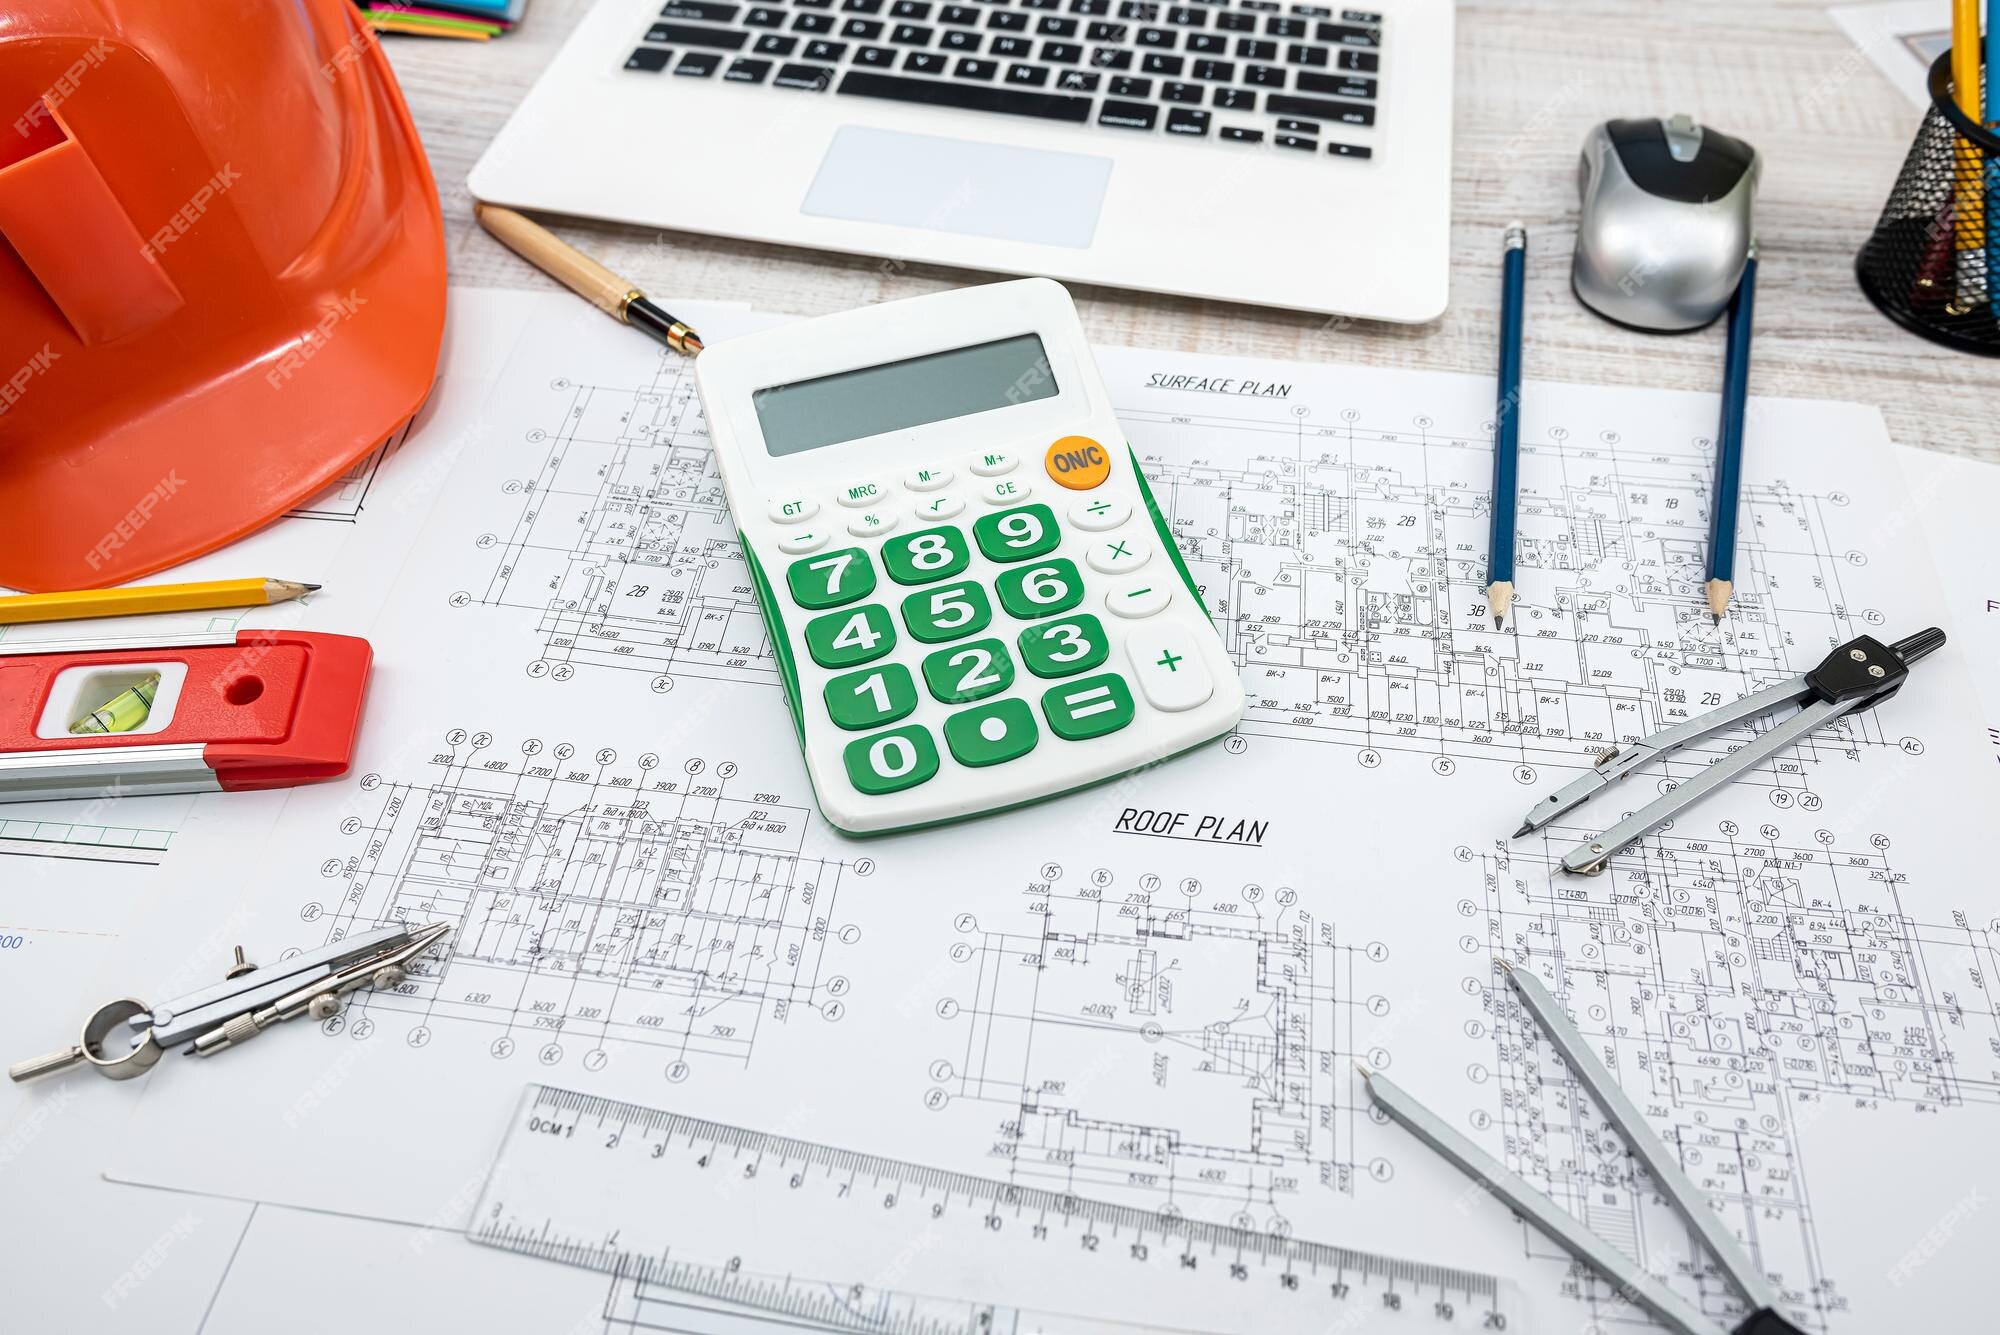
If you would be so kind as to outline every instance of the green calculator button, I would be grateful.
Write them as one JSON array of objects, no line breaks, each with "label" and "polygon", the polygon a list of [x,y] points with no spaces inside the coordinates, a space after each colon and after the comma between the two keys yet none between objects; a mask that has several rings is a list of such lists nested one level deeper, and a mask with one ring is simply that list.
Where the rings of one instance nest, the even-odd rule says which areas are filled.
[{"label": "green calculator button", "polygon": [[836,725],[846,730],[857,731],[875,727],[901,719],[915,710],[918,699],[914,681],[908,669],[900,664],[890,663],[831,678],[824,687],[824,700],[828,713]]},{"label": "green calculator button", "polygon": [[1086,740],[1114,732],[1128,725],[1134,718],[1133,698],[1124,679],[1116,674],[1106,674],[1058,685],[1042,695],[1042,710],[1052,732],[1064,740]]},{"label": "green calculator button", "polygon": [[1104,662],[1108,654],[1108,639],[1101,623],[1094,615],[1080,614],[1057,621],[1041,623],[1023,630],[1017,640],[1022,660],[1030,672],[1041,677],[1063,677],[1095,668]]},{"label": "green calculator button", "polygon": [[817,609],[838,606],[867,596],[876,587],[875,573],[867,555],[861,548],[853,547],[795,561],[787,568],[786,578],[793,599],[804,609]]},{"label": "green calculator button", "polygon": [[927,643],[940,643],[980,632],[991,622],[992,608],[984,587],[975,581],[964,581],[913,594],[903,600],[901,607],[904,622],[914,639]]},{"label": "green calculator button", "polygon": [[988,559],[1002,564],[1032,559],[1045,554],[1058,546],[1062,535],[1052,511],[1046,505],[1032,504],[982,517],[974,523],[974,535],[980,549]]},{"label": "green calculator button", "polygon": [[1038,619],[1059,614],[1077,606],[1083,600],[1083,581],[1074,563],[1063,557],[1004,572],[996,579],[996,587],[1002,607],[1012,616],[1022,619]]},{"label": "green calculator button", "polygon": [[909,725],[850,742],[843,750],[843,759],[850,782],[862,793],[870,795],[888,794],[917,786],[935,775],[939,767],[938,751],[929,733],[920,725]]},{"label": "green calculator button", "polygon": [[1003,690],[1012,683],[1016,671],[1001,640],[989,638],[934,652],[923,660],[922,668],[930,693],[941,702],[956,704],[981,699]]},{"label": "green calculator button", "polygon": [[894,647],[896,637],[889,611],[879,603],[819,616],[805,623],[804,633],[809,653],[814,661],[823,667],[840,668],[858,665],[885,655]]},{"label": "green calculator button", "polygon": [[920,531],[885,543],[882,552],[883,562],[891,578],[900,584],[914,585],[952,577],[965,570],[970,560],[969,547],[961,530],[955,527],[939,527]]},{"label": "green calculator button", "polygon": [[943,731],[950,753],[962,764],[973,767],[988,766],[1013,760],[1032,750],[1038,741],[1038,730],[1027,702],[1017,698],[1007,698],[956,713],[945,720]]}]

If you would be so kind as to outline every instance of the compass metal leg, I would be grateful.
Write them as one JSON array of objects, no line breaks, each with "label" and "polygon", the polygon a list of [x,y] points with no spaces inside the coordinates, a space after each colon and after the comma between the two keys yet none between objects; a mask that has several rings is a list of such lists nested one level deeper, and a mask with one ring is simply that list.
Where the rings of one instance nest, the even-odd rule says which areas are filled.
[{"label": "compass metal leg", "polygon": [[1815,702],[1735,751],[1715,761],[1700,772],[1589,841],[1570,850],[1561,861],[1566,871],[1595,875],[1617,852],[1654,830],[1715,789],[1735,779],[1776,752],[1798,743],[1806,736],[1854,709],[1856,702]]}]

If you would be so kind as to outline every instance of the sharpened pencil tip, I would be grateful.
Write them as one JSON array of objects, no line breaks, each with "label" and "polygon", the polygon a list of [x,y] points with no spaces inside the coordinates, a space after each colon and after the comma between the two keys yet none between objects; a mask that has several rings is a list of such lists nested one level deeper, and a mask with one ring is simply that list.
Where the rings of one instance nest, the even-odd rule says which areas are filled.
[{"label": "sharpened pencil tip", "polygon": [[1494,618],[1494,627],[1496,631],[1503,629],[1504,623],[1504,617],[1496,615]]},{"label": "sharpened pencil tip", "polygon": [[1720,614],[1716,614],[1712,613],[1712,623],[1715,627],[1719,627],[1722,618]]},{"label": "sharpened pencil tip", "polygon": [[1513,838],[1520,838],[1532,832],[1533,828],[1531,823],[1524,822],[1522,826],[1514,833]]},{"label": "sharpened pencil tip", "polygon": [[318,583],[304,583],[302,586],[306,592],[312,592],[321,589],[322,585]]}]

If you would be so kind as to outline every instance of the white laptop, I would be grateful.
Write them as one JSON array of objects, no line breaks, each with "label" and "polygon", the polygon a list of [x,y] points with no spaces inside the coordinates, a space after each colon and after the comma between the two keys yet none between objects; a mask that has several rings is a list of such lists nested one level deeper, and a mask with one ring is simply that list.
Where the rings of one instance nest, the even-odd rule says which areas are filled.
[{"label": "white laptop", "polygon": [[472,173],[474,195],[498,204],[777,243],[1380,320],[1421,322],[1446,306],[1450,209],[1454,10],[1450,0],[1362,0],[1365,7],[1248,0],[598,0]]}]

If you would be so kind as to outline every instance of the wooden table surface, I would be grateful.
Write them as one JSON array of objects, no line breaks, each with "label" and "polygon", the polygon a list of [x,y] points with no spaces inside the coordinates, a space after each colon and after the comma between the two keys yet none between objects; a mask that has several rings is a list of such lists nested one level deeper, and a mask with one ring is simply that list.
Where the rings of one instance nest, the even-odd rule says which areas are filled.
[{"label": "wooden table surface", "polygon": [[[1105,343],[1490,373],[1495,359],[1500,232],[1516,216],[1531,226],[1526,362],[1531,378],[1714,389],[1721,377],[1722,322],[1696,335],[1659,338],[1618,329],[1590,314],[1573,298],[1566,279],[1575,221],[1575,161],[1584,132],[1605,117],[1685,112],[1757,144],[1766,161],[1759,206],[1760,270],[1752,392],[1875,402],[1899,442],[2000,461],[2000,363],[1947,351],[1904,332],[1877,313],[1854,284],[1852,262],[1891,187],[1920,117],[1809,0],[1465,0],[1459,5],[1451,306],[1438,322],[1422,326],[1330,323],[1314,316],[1096,288],[1073,288],[1091,337]],[[590,1],[535,0],[515,33],[485,45],[391,36],[385,40],[431,156],[445,208],[453,281],[480,286],[545,287],[549,281],[484,234],[472,220],[465,176]],[[814,315],[984,280],[988,275],[921,265],[884,269],[873,259],[583,221],[547,219],[556,231],[656,294],[748,300],[762,309]],[[672,171],[673,134],[632,130],[635,168]],[[1366,256],[1324,255],[1318,263],[1366,262]]]}]

